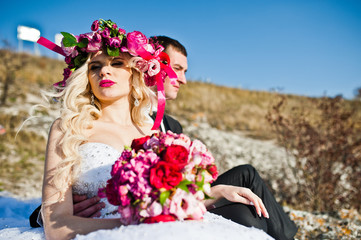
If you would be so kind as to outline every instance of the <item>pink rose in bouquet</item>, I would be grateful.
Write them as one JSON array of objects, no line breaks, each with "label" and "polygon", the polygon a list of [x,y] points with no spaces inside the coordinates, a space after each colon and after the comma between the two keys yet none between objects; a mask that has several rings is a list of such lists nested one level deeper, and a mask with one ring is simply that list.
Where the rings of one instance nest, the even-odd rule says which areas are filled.
[{"label": "pink rose in bouquet", "polygon": [[210,190],[210,183],[216,179],[218,174],[214,159],[205,146],[198,140],[192,141],[184,134],[175,134],[169,131],[166,133],[158,133],[145,137],[133,140],[130,148],[126,147],[119,159],[114,164],[111,171],[111,179],[109,179],[105,188],[99,189],[99,197],[106,197],[111,204],[118,206],[118,211],[121,215],[121,220],[123,224],[151,223],[190,219],[202,219],[206,209],[204,205],[204,200],[208,198],[207,194]]}]

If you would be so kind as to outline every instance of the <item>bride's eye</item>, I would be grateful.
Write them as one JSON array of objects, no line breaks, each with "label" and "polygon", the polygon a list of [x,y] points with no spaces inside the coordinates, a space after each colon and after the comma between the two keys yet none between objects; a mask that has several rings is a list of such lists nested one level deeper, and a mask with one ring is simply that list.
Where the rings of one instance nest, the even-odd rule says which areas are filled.
[{"label": "bride's eye", "polygon": [[94,71],[100,68],[100,66],[98,65],[92,64],[94,65],[91,65],[89,69],[92,71]]},{"label": "bride's eye", "polygon": [[124,64],[124,63],[120,61],[115,61],[117,62],[113,62],[112,65],[113,66],[123,66]]}]

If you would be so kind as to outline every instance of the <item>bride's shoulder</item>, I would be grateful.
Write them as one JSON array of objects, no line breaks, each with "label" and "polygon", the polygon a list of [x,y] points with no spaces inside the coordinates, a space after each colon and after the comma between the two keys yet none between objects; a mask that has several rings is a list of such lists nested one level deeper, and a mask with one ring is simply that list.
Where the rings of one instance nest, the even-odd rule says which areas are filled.
[{"label": "bride's shoulder", "polygon": [[49,140],[51,139],[58,138],[64,135],[63,131],[61,129],[61,119],[59,118],[55,120],[52,124],[50,128],[49,135]]}]

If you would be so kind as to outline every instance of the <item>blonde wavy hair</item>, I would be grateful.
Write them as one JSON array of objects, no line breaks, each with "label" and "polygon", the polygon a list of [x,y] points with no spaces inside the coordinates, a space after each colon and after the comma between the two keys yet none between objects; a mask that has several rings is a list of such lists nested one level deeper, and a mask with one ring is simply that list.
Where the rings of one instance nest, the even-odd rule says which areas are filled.
[{"label": "blonde wavy hair", "polygon": [[[83,131],[92,127],[92,122],[101,116],[101,106],[98,100],[94,97],[94,104],[91,103],[91,90],[88,78],[88,65],[91,55],[83,66],[73,72],[71,76],[67,81],[67,85],[60,92],[52,94],[53,97],[60,98],[62,103],[62,108],[59,127],[64,134],[60,142],[64,159],[59,163],[50,183],[60,192],[59,201],[63,198],[65,192],[70,185],[72,185],[79,173],[82,159],[78,151],[80,145],[88,140]],[[135,66],[135,58],[131,58],[128,62],[128,66],[130,67],[132,72],[131,89],[128,97],[130,105],[131,118],[134,123],[139,126],[143,126],[145,122],[150,118],[146,115],[150,113],[151,105],[151,90],[145,85],[143,73],[138,70]]]}]

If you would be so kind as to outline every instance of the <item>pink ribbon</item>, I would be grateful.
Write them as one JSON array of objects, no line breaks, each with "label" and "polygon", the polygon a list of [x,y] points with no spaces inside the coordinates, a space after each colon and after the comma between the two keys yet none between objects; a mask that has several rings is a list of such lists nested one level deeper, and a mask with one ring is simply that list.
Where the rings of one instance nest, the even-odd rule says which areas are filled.
[{"label": "pink ribbon", "polygon": [[164,87],[163,83],[163,79],[159,76],[161,74],[157,74],[159,75],[156,75],[157,79],[157,88],[158,94],[157,92],[158,100],[157,109],[157,113],[152,130],[158,130],[160,126],[161,122],[163,118],[165,107],[165,101],[166,103]]},{"label": "pink ribbon", "polygon": [[[163,71],[167,74],[171,81],[171,84],[175,85],[175,81],[177,78],[177,76],[173,70],[169,65],[170,60],[168,55],[164,52],[160,51],[156,51],[154,55],[151,54],[142,47],[141,49],[145,51],[143,51],[138,52],[139,56],[146,60],[155,59],[159,61],[160,65],[160,72],[155,76],[156,78],[157,90],[158,101],[157,108],[157,113],[152,130],[158,130],[164,115],[165,107],[166,100],[165,95],[163,80],[161,77]],[[162,61],[168,62],[165,64]]]},{"label": "pink ribbon", "polygon": [[39,44],[55,52],[64,56],[66,56],[66,55],[61,47],[60,47],[54,43],[43,37],[40,37],[37,42]]},{"label": "pink ribbon", "polygon": [[[170,60],[168,55],[164,52],[158,52],[156,58],[159,61],[161,70],[160,71],[156,76],[157,92],[158,100],[157,113],[152,130],[156,130],[160,128],[159,127],[163,118],[165,109],[165,105],[166,101],[164,87],[163,80],[161,76],[163,71],[167,74],[171,81],[171,84],[175,85],[175,81],[177,78],[177,76],[173,70],[169,65]],[[168,62],[165,64],[162,61]]]}]

